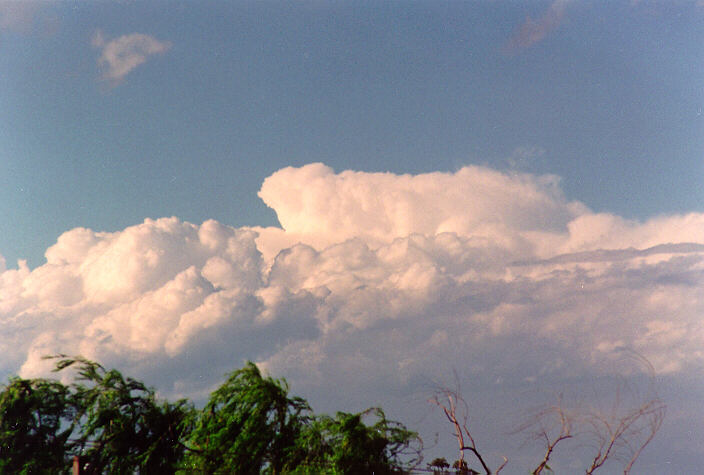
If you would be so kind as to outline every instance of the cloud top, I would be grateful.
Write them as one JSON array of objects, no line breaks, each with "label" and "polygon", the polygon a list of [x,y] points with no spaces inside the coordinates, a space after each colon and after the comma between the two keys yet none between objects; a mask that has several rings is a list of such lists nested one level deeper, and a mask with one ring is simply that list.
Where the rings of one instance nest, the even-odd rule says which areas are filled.
[{"label": "cloud top", "polygon": [[137,67],[145,62],[152,56],[164,53],[170,49],[172,43],[160,41],[148,35],[136,33],[120,36],[108,41],[104,36],[101,30],[96,30],[91,42],[92,46],[100,50],[100,55],[98,63],[103,72],[102,78],[114,84],[118,84],[123,81],[126,76]]},{"label": "cloud top", "polygon": [[316,245],[328,245],[358,236],[371,243],[387,243],[398,237],[405,237],[415,233],[429,235],[446,232],[482,239],[503,241],[508,246],[530,245],[525,238],[533,233],[547,234],[565,231],[568,223],[587,209],[581,203],[566,201],[559,187],[559,178],[550,175],[540,176],[517,173],[504,173],[481,166],[467,166],[454,173],[428,173],[414,176],[346,171],[337,174],[327,166],[317,163],[298,168],[285,168],[268,177],[262,185],[259,195],[267,205],[274,209],[286,234]]}]

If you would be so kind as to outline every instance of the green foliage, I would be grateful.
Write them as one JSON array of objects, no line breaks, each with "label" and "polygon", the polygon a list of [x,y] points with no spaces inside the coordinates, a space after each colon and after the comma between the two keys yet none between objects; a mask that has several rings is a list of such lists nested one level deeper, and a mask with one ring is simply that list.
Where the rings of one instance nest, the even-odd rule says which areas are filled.
[{"label": "green foliage", "polygon": [[173,470],[181,460],[184,449],[180,441],[190,429],[189,422],[193,409],[186,401],[179,401],[175,404],[157,401],[153,390],[146,387],[142,382],[129,378],[125,378],[116,370],[106,371],[100,364],[81,358],[62,358],[57,362],[55,371],[59,371],[74,365],[78,367],[76,382],[72,386],[71,397],[81,429],[68,449],[80,455],[93,471],[119,473],[132,472],[136,468],[149,473],[156,471]]},{"label": "green foliage", "polygon": [[480,473],[470,468],[465,460],[456,460],[452,466],[454,470],[455,468],[455,473],[463,475],[474,475]]},{"label": "green foliage", "polygon": [[27,380],[13,377],[0,393],[0,473],[34,473],[69,467],[65,449],[68,439],[73,430],[72,420],[74,412],[68,389],[60,382],[41,379]]},{"label": "green foliage", "polygon": [[[333,474],[366,473],[390,474],[403,472],[403,458],[411,454],[420,455],[417,435],[399,423],[388,420],[382,410],[375,408],[356,414],[338,412],[336,416],[314,415],[305,399],[290,396],[286,381],[262,376],[258,368],[251,362],[231,374],[222,386],[212,393],[205,407],[197,412],[189,401],[181,400],[174,403],[159,400],[152,389],[116,370],[107,370],[97,363],[83,358],[58,355],[55,370],[76,369],[74,383],[68,386],[53,380],[11,378],[0,394],[0,473],[69,473],[73,455],[80,455],[83,465],[92,473],[228,473],[249,474],[262,473]],[[364,418],[374,417],[372,425],[365,424]]]},{"label": "green foliage", "polygon": [[[307,474],[311,468],[319,472],[344,473],[375,473],[379,474],[402,473],[406,464],[402,459],[407,456],[420,454],[420,440],[414,432],[408,430],[401,424],[387,419],[383,411],[378,408],[372,408],[364,412],[354,414],[338,412],[335,418],[324,415],[316,417],[305,428],[298,441],[298,452],[305,455],[297,470]],[[378,420],[369,427],[363,422],[364,416],[374,416]]]},{"label": "green foliage", "polygon": [[446,469],[450,467],[450,465],[444,457],[440,458],[436,458],[434,459],[428,464],[428,468],[432,470],[434,474],[440,475],[446,473]]},{"label": "green foliage", "polygon": [[288,396],[288,386],[285,381],[262,377],[258,367],[249,361],[243,368],[232,373],[224,384],[211,394],[210,400],[198,416],[190,438],[191,449],[187,461],[187,469],[213,473],[221,472],[258,473],[264,469],[273,473],[281,473],[295,446],[295,442],[308,418],[310,409],[306,401],[300,398]]},{"label": "green foliage", "polygon": [[[313,415],[306,401],[298,397],[289,397],[287,381],[263,377],[255,364],[248,362],[243,368],[231,374],[226,382],[212,394],[204,409],[198,415],[189,442],[186,470],[207,473],[295,473],[299,474],[328,473],[399,473],[403,465],[401,459],[414,441],[419,441],[416,434],[399,423],[388,420],[380,409],[372,409],[360,414],[338,413],[335,418]],[[364,425],[363,418],[370,415],[378,418],[372,426]]]}]

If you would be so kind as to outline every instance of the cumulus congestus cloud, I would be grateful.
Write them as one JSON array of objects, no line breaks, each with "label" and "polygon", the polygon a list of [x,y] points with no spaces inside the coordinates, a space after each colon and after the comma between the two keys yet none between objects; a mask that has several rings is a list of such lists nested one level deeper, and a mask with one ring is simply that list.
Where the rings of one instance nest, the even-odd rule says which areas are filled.
[{"label": "cumulus congestus cloud", "polygon": [[629,348],[646,356],[659,372],[671,374],[703,366],[704,331],[698,320],[704,312],[704,214],[663,216],[641,223],[612,215],[592,213],[585,205],[565,198],[556,177],[502,172],[474,165],[451,173],[432,173],[413,176],[349,171],[338,173],[321,164],[280,170],[265,180],[259,196],[277,212],[282,228],[234,228],[211,220],[198,225],[171,218],[153,219],[111,234],[79,228],[65,232],[46,253],[47,263],[37,268],[0,269],[0,343],[2,371],[34,376],[47,372],[43,355],[58,352],[79,353],[140,375],[159,374],[159,384],[175,392],[200,390],[246,359],[253,359],[281,374],[295,374],[305,384],[361,384],[360,379],[404,382],[449,369],[448,362],[463,361],[469,371],[525,379],[553,373],[593,371],[592,362]]}]

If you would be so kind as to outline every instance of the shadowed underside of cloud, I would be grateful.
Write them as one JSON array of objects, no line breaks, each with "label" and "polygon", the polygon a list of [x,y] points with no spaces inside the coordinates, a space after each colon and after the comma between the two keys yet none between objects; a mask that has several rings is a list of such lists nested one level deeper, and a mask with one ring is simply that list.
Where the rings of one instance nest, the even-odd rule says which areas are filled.
[{"label": "shadowed underside of cloud", "polygon": [[171,218],[153,219],[111,234],[78,228],[65,232],[46,253],[47,263],[31,270],[22,261],[15,270],[0,262],[0,372],[45,376],[50,368],[41,356],[58,352],[84,355],[144,378],[171,395],[199,396],[245,359],[255,360],[275,374],[288,376],[296,386],[331,391],[363,401],[380,388],[392,392],[449,372],[458,365],[475,378],[513,384],[601,374],[607,362],[628,350],[643,354],[660,374],[702,374],[704,359],[704,214],[665,216],[638,223],[608,214],[593,214],[585,205],[565,199],[556,177],[506,173],[482,167],[466,167],[454,173],[434,173],[415,176],[345,171],[340,174],[321,164],[280,170],[265,180],[259,196],[277,212],[282,228],[234,228],[211,220],[198,225]]}]

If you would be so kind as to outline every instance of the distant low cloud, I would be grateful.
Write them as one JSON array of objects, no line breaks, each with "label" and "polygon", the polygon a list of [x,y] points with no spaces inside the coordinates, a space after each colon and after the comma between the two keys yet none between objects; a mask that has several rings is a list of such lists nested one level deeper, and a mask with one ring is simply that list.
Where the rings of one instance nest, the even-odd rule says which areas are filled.
[{"label": "distant low cloud", "polygon": [[100,29],[94,35],[91,42],[94,47],[99,49],[101,53],[98,63],[102,70],[102,78],[114,84],[119,84],[133,70],[138,66],[144,63],[152,56],[166,52],[171,47],[171,43],[160,41],[148,35],[137,33],[121,36],[108,41]]},{"label": "distant low cloud", "polygon": [[547,35],[561,24],[565,16],[566,4],[567,0],[554,0],[545,13],[539,19],[534,19],[527,17],[525,21],[517,30],[505,45],[505,51],[509,53],[513,53],[521,49],[529,47],[543,40]]}]

